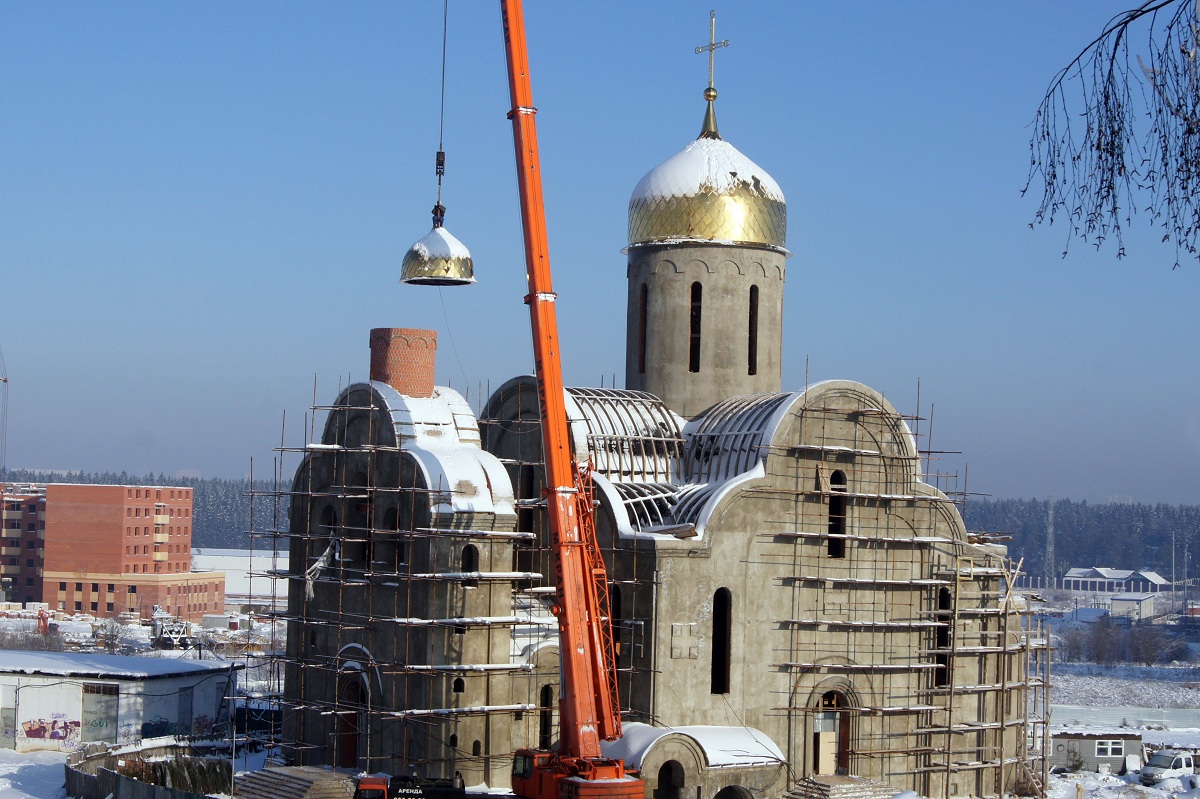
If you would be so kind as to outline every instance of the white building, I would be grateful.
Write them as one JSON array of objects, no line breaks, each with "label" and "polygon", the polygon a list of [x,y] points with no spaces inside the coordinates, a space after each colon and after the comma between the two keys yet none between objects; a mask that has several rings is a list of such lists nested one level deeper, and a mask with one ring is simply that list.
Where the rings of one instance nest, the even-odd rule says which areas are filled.
[{"label": "white building", "polygon": [[228,698],[234,694],[238,664],[219,661],[185,661],[161,658],[54,652],[0,650],[0,747],[24,751],[49,749],[67,751],[92,742],[131,743],[145,738],[177,734],[205,735],[228,720]]},{"label": "white building", "polygon": [[285,610],[287,600],[286,584],[277,584],[278,578],[271,576],[280,570],[286,571],[288,563],[288,553],[284,551],[277,553],[267,550],[243,550],[205,548],[192,550],[192,569],[196,572],[223,572],[225,576],[225,608],[227,612],[243,613],[259,611]]}]

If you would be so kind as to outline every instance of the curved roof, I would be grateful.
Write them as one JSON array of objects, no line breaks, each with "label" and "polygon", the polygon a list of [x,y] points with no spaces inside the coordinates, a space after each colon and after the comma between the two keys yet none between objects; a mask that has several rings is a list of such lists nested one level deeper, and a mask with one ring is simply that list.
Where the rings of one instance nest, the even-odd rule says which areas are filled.
[{"label": "curved roof", "polygon": [[682,419],[669,410],[661,400],[646,392],[630,390],[583,388],[567,388],[569,417],[574,426],[585,425],[584,443],[594,471],[614,481],[669,482],[674,478],[675,464],[683,451]]},{"label": "curved roof", "polygon": [[[368,384],[354,384],[340,394],[335,404],[354,407],[350,397],[353,392],[366,388],[373,392],[372,405],[387,414],[394,432],[396,445],[411,455],[422,472],[426,485],[431,491],[431,508],[438,513],[466,512],[514,513],[514,497],[508,473],[496,457],[482,449],[478,424],[473,411],[462,396],[451,388],[436,386],[432,397],[425,398],[403,395],[387,383],[373,381]],[[315,449],[338,448],[331,440],[328,421],[323,443],[309,448]]]},{"label": "curved roof", "polygon": [[[724,499],[748,483],[764,478],[772,446],[817,448],[829,452],[852,451],[909,463],[900,479],[905,484],[916,475],[916,444],[909,429],[885,398],[862,384],[841,380],[820,382],[803,392],[740,395],[726,399],[686,425],[655,396],[634,390],[566,388],[566,402],[576,457],[592,460],[594,484],[612,513],[617,530],[623,537],[644,536],[663,539],[703,537],[708,521]],[[833,413],[861,432],[852,420],[865,415],[887,417],[886,434],[867,449],[855,450],[840,438],[823,438],[819,443],[789,440],[795,436],[804,437],[802,416]],[[500,423],[519,414],[528,424],[535,413],[533,377],[511,379],[495,393],[483,415]],[[795,417],[801,420],[797,429],[782,429]],[[525,431],[538,436],[535,423]],[[524,393],[526,403],[511,404]]]},{"label": "curved roof", "polygon": [[716,138],[699,138],[647,173],[635,187],[629,202],[628,237],[630,246],[691,241],[759,245],[782,250],[786,243],[786,201],[779,186],[769,174],[726,141]]},{"label": "curved roof", "polygon": [[639,722],[629,722],[622,726],[622,737],[616,741],[603,743],[602,748],[606,757],[622,759],[630,766],[638,769],[661,739],[674,735],[686,737],[695,742],[703,753],[709,767],[755,766],[781,764],[786,760],[780,749],[768,735],[756,728],[697,725],[677,727],[655,727]]}]

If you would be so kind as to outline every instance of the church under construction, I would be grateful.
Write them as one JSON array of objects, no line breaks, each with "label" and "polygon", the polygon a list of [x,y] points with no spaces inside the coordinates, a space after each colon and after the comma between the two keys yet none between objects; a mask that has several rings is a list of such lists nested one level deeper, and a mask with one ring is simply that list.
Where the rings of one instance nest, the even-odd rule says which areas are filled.
[{"label": "church under construction", "polygon": [[[776,181],[717,133],[713,91],[699,138],[644,176],[629,203],[626,389],[571,387],[565,392],[575,456],[592,465],[597,533],[607,562],[624,734],[608,752],[641,770],[648,797],[824,797],[851,783],[887,795],[907,789],[928,797],[1040,795],[1046,778],[1047,644],[1014,586],[1017,569],[1001,544],[966,531],[958,507],[929,475],[913,426],[878,391],[845,379],[784,390],[781,384],[783,302],[786,273],[786,202]],[[272,534],[289,553],[283,744],[288,762],[461,780],[462,784],[507,788],[515,748],[553,746],[557,735],[558,649],[544,505],[537,387],[532,377],[515,377],[496,390],[477,414],[455,390],[434,385],[434,331],[384,328],[370,331],[371,380],[348,386],[326,407],[324,429],[303,447],[287,499],[291,522]]]}]

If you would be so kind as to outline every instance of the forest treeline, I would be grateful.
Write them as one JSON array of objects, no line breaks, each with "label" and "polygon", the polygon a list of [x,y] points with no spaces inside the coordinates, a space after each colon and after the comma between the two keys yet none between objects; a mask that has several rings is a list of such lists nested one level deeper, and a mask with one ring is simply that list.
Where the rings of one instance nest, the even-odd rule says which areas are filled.
[{"label": "forest treeline", "polygon": [[[1200,554],[1197,550],[1197,541],[1200,537],[1200,506],[1184,505],[1111,503],[1094,504],[1056,498],[1053,502],[1054,552],[1053,574],[1060,578],[1068,568],[1099,566],[1124,569],[1151,569],[1170,579],[1173,550],[1177,579],[1183,579],[1186,560],[1192,561],[1185,568],[1189,577],[1200,576]],[[1036,577],[1043,576],[1046,563],[1046,547],[1050,500],[1004,499],[971,499],[966,506],[964,520],[970,531],[1012,534],[1012,540],[1005,542],[1014,560],[1024,558],[1023,572]]]},{"label": "forest treeline", "polygon": [[[133,475],[125,472],[38,472],[10,469],[0,478],[0,482],[59,483],[167,486],[193,488],[193,519],[192,544],[194,548],[250,549],[251,545],[251,499],[254,504],[253,529],[262,536],[277,525],[274,498],[263,494],[271,494],[275,489],[274,481],[241,479],[168,477],[164,474]],[[279,506],[278,525],[280,529],[287,529],[286,508],[285,502]],[[264,547],[264,539],[260,538],[254,548]],[[261,495],[251,497],[251,491]]]},{"label": "forest treeline", "polygon": [[[1054,502],[1055,554],[1054,574],[1061,577],[1067,568],[1098,566],[1133,569],[1152,568],[1170,579],[1173,535],[1176,573],[1181,580],[1189,555],[1188,576],[1200,577],[1200,506],[1155,504],[1093,504],[1058,498]],[[194,488],[193,546],[203,548],[250,548],[250,493],[269,494],[275,490],[273,481],[217,478],[172,478],[162,474],[132,475],[125,472],[80,473],[52,473],[9,470],[5,479],[15,482],[61,482],[136,485],[168,485]],[[1049,500],[973,498],[967,503],[964,516],[968,530],[1012,535],[1006,543],[1014,560],[1024,558],[1023,572],[1040,577],[1044,571]],[[287,529],[286,504],[279,505],[278,518],[272,496],[254,496],[254,530],[262,532],[274,528]]]}]

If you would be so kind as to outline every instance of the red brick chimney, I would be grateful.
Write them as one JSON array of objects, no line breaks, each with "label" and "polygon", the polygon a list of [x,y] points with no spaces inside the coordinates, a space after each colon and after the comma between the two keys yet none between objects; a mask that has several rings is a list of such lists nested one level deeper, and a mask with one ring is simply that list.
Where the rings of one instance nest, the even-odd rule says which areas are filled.
[{"label": "red brick chimney", "polygon": [[435,364],[437,341],[436,331],[420,329],[398,328],[375,328],[370,331],[370,347],[371,351],[370,380],[384,382],[406,396],[431,398],[434,392]]}]

